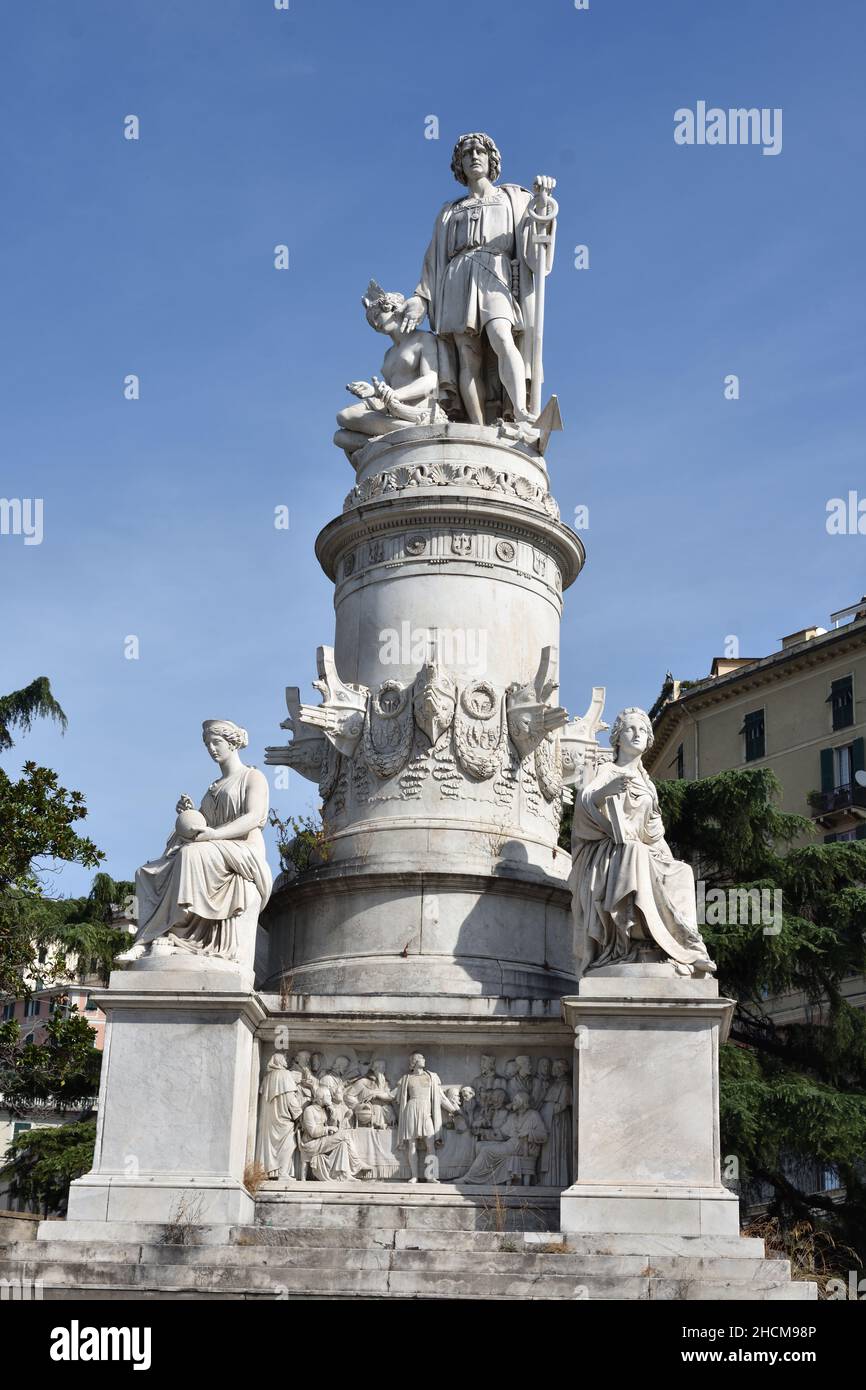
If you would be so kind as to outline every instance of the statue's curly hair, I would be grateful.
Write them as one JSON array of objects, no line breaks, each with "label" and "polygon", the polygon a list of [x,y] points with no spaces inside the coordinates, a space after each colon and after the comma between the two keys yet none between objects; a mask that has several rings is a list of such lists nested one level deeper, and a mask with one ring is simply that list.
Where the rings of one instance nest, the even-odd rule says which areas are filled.
[{"label": "statue's curly hair", "polygon": [[483,132],[470,132],[460,136],[454,146],[451,162],[451,169],[456,180],[464,186],[468,186],[468,181],[462,168],[462,156],[464,146],[470,141],[480,143],[489,155],[489,179],[495,183],[501,173],[501,156],[497,146],[491,137]]},{"label": "statue's curly hair", "polygon": [[610,745],[616,752],[618,748],[620,736],[629,716],[640,716],[645,725],[648,734],[647,749],[652,748],[654,741],[654,736],[651,721],[647,712],[638,707],[628,707],[617,714],[609,736]]},{"label": "statue's curly hair", "polygon": [[231,721],[215,719],[203,721],[202,730],[203,739],[207,737],[208,733],[215,733],[224,738],[236,749],[244,748],[248,745],[249,739],[247,731]]}]

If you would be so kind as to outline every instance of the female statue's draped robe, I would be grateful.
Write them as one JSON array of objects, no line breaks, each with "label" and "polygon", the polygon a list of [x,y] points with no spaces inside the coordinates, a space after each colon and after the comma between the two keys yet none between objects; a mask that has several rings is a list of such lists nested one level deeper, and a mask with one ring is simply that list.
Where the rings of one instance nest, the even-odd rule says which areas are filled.
[{"label": "female statue's draped robe", "polygon": [[625,843],[617,844],[615,827],[605,810],[595,806],[593,795],[623,772],[614,762],[605,762],[575,799],[572,838],[573,867],[571,873],[576,952],[580,975],[590,968],[634,958],[638,946],[632,935],[636,917],[644,930],[644,940],[655,943],[674,960],[687,965],[708,957],[697,927],[694,876],[690,866],[674,858],[666,842],[655,787],[641,765],[630,780],[628,790],[618,798],[626,834]]},{"label": "female statue's draped robe", "polygon": [[[170,932],[179,947],[237,961],[250,952],[250,943],[244,939],[247,934],[254,940],[256,918],[270,896],[272,879],[266,856],[262,830],[267,814],[266,809],[260,824],[242,838],[186,842],[173,834],[161,859],[146,863],[136,874],[139,927],[135,944],[144,944]],[[199,808],[210,826],[216,829],[237,819],[247,811],[248,790],[255,780],[268,785],[265,776],[257,768],[243,766],[236,772],[211,784]]]}]

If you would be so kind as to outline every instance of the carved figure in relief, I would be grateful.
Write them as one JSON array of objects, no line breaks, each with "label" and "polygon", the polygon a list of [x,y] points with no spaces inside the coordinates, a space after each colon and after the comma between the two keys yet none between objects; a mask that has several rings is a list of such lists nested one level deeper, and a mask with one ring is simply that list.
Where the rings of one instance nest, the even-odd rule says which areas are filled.
[{"label": "carved figure in relief", "polygon": [[537,1060],[535,1075],[531,1085],[530,1096],[532,1108],[540,1110],[551,1082],[551,1059],[547,1057],[542,1057]]},{"label": "carved figure in relief", "polygon": [[448,1086],[444,1092],[456,1108],[443,1114],[443,1123],[439,1141],[437,1140],[439,1176],[443,1181],[454,1181],[461,1177],[471,1164],[475,1155],[476,1143],[472,1128],[472,1114],[474,1109],[475,1093],[471,1087]]},{"label": "carved figure in relief", "polygon": [[346,389],[361,402],[345,408],[337,414],[338,429],[333,442],[343,449],[352,463],[355,453],[373,438],[410,425],[444,422],[448,415],[439,403],[440,381],[453,380],[453,372],[447,366],[448,346],[431,332],[404,328],[407,301],[402,294],[384,290],[372,279],[362,300],[369,326],[391,338],[392,345],[386,353],[381,370],[381,378],[374,376],[371,381],[350,382]]},{"label": "carved figure in relief", "polygon": [[443,1111],[454,1112],[458,1107],[446,1096],[439,1075],[426,1069],[426,1062],[423,1054],[415,1053],[409,1058],[409,1071],[400,1078],[395,1093],[398,1110],[398,1146],[406,1149],[411,1173],[410,1182],[417,1183],[419,1179],[420,1155],[426,1154],[425,1173],[427,1181],[436,1182],[434,1154],[435,1140],[441,1129]]},{"label": "carved figure in relief", "polygon": [[572,843],[573,866],[570,881],[572,887],[576,953],[581,974],[604,965],[670,957],[680,974],[702,974],[715,969],[697,927],[694,875],[690,866],[675,859],[665,839],[656,788],[643,766],[642,755],[653,742],[652,724],[645,711],[632,707],[617,715],[610,737],[615,760],[603,763],[575,798]]},{"label": "carved figure in relief", "polygon": [[482,1054],[480,1062],[480,1074],[473,1080],[472,1085],[479,1103],[483,1102],[484,1096],[498,1086],[505,1087],[505,1079],[496,1072],[496,1058],[491,1054]]},{"label": "carved figure in relief", "polygon": [[508,1095],[511,1102],[520,1090],[531,1096],[533,1083],[532,1062],[528,1055],[520,1055],[515,1060],[515,1070],[508,1082]]},{"label": "carved figure in relief", "polygon": [[476,1157],[462,1179],[465,1183],[498,1185],[518,1182],[528,1187],[535,1177],[539,1154],[547,1137],[547,1131],[538,1112],[530,1107],[529,1097],[525,1091],[517,1091],[511,1103],[510,1112],[501,1127],[502,1139],[479,1139]]},{"label": "carved figure in relief", "polygon": [[294,1076],[288,1069],[284,1055],[278,1052],[270,1059],[260,1086],[260,1104],[256,1159],[264,1168],[270,1180],[294,1181],[294,1158],[297,1146],[296,1137],[296,1124],[302,1113],[305,1099]]},{"label": "carved figure in relief", "polygon": [[392,1104],[396,1094],[385,1074],[385,1063],[383,1059],[373,1059],[364,1075],[351,1083],[346,1092],[346,1099],[354,1113],[356,1124],[360,1127],[370,1127],[376,1129],[392,1128],[397,1124],[396,1115]]},{"label": "carved figure in relief", "polygon": [[548,1135],[539,1159],[540,1182],[544,1185],[562,1188],[567,1187],[572,1181],[573,1136],[572,1125],[573,1092],[570,1075],[571,1067],[566,1059],[556,1059],[553,1064],[553,1076],[542,1104],[537,1106]]},{"label": "carved figure in relief", "polygon": [[349,1181],[358,1177],[362,1171],[362,1165],[354,1151],[351,1130],[341,1126],[339,1112],[334,1114],[332,1093],[324,1087],[317,1087],[313,1098],[304,1107],[300,1121],[300,1154],[306,1172],[319,1181]]},{"label": "carved figure in relief", "polygon": [[504,1082],[482,1093],[480,1103],[476,1107],[473,1131],[478,1139],[491,1140],[500,1140],[504,1138],[504,1127],[509,1116],[507,1087]]}]

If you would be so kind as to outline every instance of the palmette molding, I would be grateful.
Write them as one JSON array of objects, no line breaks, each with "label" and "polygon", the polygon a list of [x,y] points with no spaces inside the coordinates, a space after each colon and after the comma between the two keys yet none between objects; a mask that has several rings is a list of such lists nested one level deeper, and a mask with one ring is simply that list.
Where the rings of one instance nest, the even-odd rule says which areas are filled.
[{"label": "palmette molding", "polygon": [[388,494],[414,488],[472,488],[513,498],[544,513],[553,520],[560,520],[560,509],[552,495],[545,487],[536,484],[522,475],[492,468],[487,465],[453,464],[403,465],[383,472],[356,485],[346,497],[343,507],[344,512]]}]

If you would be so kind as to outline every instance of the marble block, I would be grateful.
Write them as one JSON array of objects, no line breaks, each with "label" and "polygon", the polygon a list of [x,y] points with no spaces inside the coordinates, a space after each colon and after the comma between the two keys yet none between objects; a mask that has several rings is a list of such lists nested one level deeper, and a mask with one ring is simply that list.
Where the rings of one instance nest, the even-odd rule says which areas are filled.
[{"label": "marble block", "polygon": [[727,1034],[734,1004],[719,996],[715,980],[685,978],[661,967],[636,965],[603,968],[581,982],[578,995],[561,1000],[563,1018],[574,1028],[575,1182],[562,1195],[563,1231],[695,1235],[737,1235],[739,1201],[721,1182],[718,1095],[718,1049]]},{"label": "marble block", "polygon": [[101,1080],[98,1132],[93,1170],[70,1186],[69,1220],[179,1222],[193,1225],[230,1223],[252,1219],[253,1201],[243,1184],[258,1075],[258,1046],[254,1032],[265,1015],[260,999],[248,990],[246,974],[224,970],[207,972],[206,988],[195,988],[189,971],[171,969],[169,963],[163,972],[131,970],[113,973],[109,990],[96,996],[108,1019]]}]

